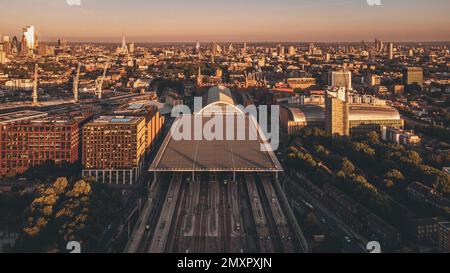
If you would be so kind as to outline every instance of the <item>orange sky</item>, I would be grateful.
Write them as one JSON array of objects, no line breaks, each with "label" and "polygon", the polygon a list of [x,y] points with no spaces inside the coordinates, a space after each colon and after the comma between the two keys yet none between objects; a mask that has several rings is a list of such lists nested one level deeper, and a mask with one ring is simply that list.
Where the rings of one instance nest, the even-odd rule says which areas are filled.
[{"label": "orange sky", "polygon": [[226,1],[204,0],[130,0],[126,1],[112,0],[81,0],[82,5],[78,7],[68,6],[66,0],[0,0],[2,4],[0,20],[0,33],[12,35],[20,35],[22,26],[33,25],[38,29],[41,40],[52,40],[58,37],[63,37],[69,40],[92,41],[120,41],[122,33],[125,32],[128,40],[153,42],[154,41],[238,41],[350,41],[371,40],[377,37],[387,41],[437,41],[450,40],[450,1],[446,0],[382,0],[383,6],[369,6],[365,0],[230,0]]}]

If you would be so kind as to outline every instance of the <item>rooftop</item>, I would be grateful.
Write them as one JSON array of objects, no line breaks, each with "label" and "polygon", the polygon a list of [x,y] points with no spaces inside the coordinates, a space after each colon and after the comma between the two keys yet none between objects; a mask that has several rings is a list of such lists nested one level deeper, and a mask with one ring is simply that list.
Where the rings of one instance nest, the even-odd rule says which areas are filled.
[{"label": "rooftop", "polygon": [[[206,171],[229,172],[274,172],[283,171],[281,166],[273,152],[262,151],[262,147],[268,144],[262,140],[257,122],[253,117],[244,114],[236,108],[230,90],[220,85],[209,89],[208,94],[208,103],[201,112],[194,115],[188,115],[177,118],[172,126],[171,132],[177,132],[181,129],[187,130],[182,140],[174,139],[173,134],[169,133],[164,141],[149,170],[163,172],[167,171],[178,172]],[[195,137],[199,131],[203,131],[213,119],[221,124],[222,128],[213,128],[217,136],[212,140],[206,140],[205,136]],[[222,110],[223,106],[230,109],[224,112],[219,112],[223,115],[212,116],[208,114],[217,110]],[[236,128],[243,120],[246,128]],[[201,122],[201,129],[196,131],[196,122]],[[254,132],[255,138],[250,138],[250,132]],[[243,133],[244,137],[237,137]],[[189,122],[192,126],[186,126]]]},{"label": "rooftop", "polygon": [[45,117],[47,116],[47,113],[43,112],[27,110],[22,111],[14,112],[13,112],[0,115],[0,125],[8,123],[21,121],[26,120]]},{"label": "rooftop", "polygon": [[[224,117],[224,128],[221,140],[207,140],[203,138],[200,140],[195,140],[194,135],[194,126],[191,126],[191,130],[189,133],[191,140],[175,140],[169,132],[149,170],[149,171],[170,172],[214,171],[221,172],[276,172],[283,170],[274,153],[261,151],[261,147],[264,143],[259,135],[256,140],[250,140],[248,132],[245,140],[237,140],[238,131],[237,126],[234,126],[234,140],[227,140],[227,136],[226,117]],[[257,130],[250,116],[245,116],[245,129],[247,133],[251,128]],[[172,128],[180,128],[182,123],[181,118],[177,118]],[[203,126],[213,118],[202,116],[201,118]],[[195,116],[188,116],[186,120],[190,118],[193,125]],[[237,119],[234,123],[237,124]]]},{"label": "rooftop", "polygon": [[102,116],[90,123],[88,124],[97,124],[95,125],[102,124],[127,124],[127,125],[131,124],[135,124],[142,120],[143,118],[144,117],[126,116]]},{"label": "rooftop", "polygon": [[[401,118],[400,114],[395,108],[388,106],[381,105],[361,104],[351,104],[349,107],[350,112],[349,117],[349,121],[363,121],[386,120],[400,120]],[[308,104],[303,105],[297,104],[287,104],[282,106],[286,108],[291,112],[292,118],[295,122],[325,122],[325,109],[323,106]]]}]

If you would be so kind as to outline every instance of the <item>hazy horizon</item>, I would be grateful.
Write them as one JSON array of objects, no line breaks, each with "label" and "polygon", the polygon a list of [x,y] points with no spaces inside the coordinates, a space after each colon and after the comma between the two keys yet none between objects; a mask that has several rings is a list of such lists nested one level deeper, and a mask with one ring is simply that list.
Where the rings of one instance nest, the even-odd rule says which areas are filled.
[{"label": "hazy horizon", "polygon": [[41,41],[54,41],[60,37],[70,42],[93,42],[120,43],[123,32],[127,38],[127,42],[150,43],[192,42],[198,40],[202,42],[307,42],[350,42],[371,41],[376,38],[386,41],[403,42],[444,42],[450,40],[450,19],[448,15],[450,8],[450,0],[431,0],[427,1],[413,0],[381,0],[382,6],[369,6],[366,0],[237,0],[220,1],[208,0],[157,0],[153,1],[137,0],[122,1],[116,0],[81,0],[81,6],[69,6],[70,0],[0,0],[2,7],[2,16],[0,16],[0,31],[2,35],[20,36],[24,25],[35,25]]}]

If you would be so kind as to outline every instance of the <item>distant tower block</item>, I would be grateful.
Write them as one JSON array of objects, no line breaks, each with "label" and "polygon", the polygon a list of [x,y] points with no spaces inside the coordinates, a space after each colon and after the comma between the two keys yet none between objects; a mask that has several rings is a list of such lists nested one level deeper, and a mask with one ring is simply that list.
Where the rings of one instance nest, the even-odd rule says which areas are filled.
[{"label": "distant tower block", "polygon": [[197,86],[202,86],[203,82],[203,77],[201,72],[201,68],[199,65],[198,69],[197,80],[196,78],[197,82]]},{"label": "distant tower block", "polygon": [[34,106],[38,106],[38,64],[35,64],[34,82],[32,98],[32,105]]}]

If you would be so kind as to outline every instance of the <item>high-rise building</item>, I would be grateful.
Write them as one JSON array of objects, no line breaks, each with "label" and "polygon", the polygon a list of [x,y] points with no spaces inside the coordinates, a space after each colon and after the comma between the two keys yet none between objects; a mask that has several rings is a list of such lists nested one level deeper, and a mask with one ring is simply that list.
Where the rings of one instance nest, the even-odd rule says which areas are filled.
[{"label": "high-rise building", "polygon": [[203,82],[203,78],[201,70],[201,68],[199,65],[198,70],[198,71],[196,79],[197,83],[197,86],[202,86]]},{"label": "high-rise building", "polygon": [[0,176],[13,175],[22,173],[31,167],[40,165],[51,159],[57,164],[65,162],[74,163],[79,160],[79,139],[80,135],[79,120],[69,119],[62,117],[47,117],[47,113],[32,111],[22,111],[0,115]]},{"label": "high-rise building", "polygon": [[23,35],[25,39],[27,47],[31,54],[37,47],[38,43],[37,34],[34,26],[27,26],[23,28]]},{"label": "high-rise building", "polygon": [[377,40],[376,38],[375,43],[375,48],[377,52],[382,52],[384,48],[384,45],[382,40]]},{"label": "high-rise building", "polygon": [[393,43],[389,43],[388,46],[388,56],[389,60],[393,60],[394,58],[394,45]]},{"label": "high-rise building", "polygon": [[9,61],[6,56],[6,52],[2,51],[0,51],[0,64],[4,64],[8,62]]},{"label": "high-rise building", "polygon": [[121,47],[123,51],[128,50],[127,46],[126,41],[125,35],[123,35],[122,39],[122,43]]},{"label": "high-rise building", "polygon": [[23,35],[22,38],[20,45],[20,55],[24,56],[29,55],[32,50],[32,48],[30,51],[30,48],[28,46],[27,40],[25,35]]},{"label": "high-rise building", "polygon": [[201,46],[199,41],[197,39],[195,46],[195,53],[199,53],[200,51]]},{"label": "high-rise building", "polygon": [[347,89],[350,90],[352,89],[352,75],[351,71],[344,70],[336,71],[330,70],[329,73],[328,85],[334,87],[338,87],[338,88],[342,87]]},{"label": "high-rise building", "polygon": [[294,46],[290,46],[288,51],[288,55],[291,56],[297,55],[296,54],[296,50]]},{"label": "high-rise building", "polygon": [[450,222],[442,222],[438,224],[438,240],[439,248],[440,252],[445,253],[450,253]]},{"label": "high-rise building", "polygon": [[309,55],[313,55],[313,52],[315,48],[315,45],[312,43],[310,43],[308,47]]},{"label": "high-rise building", "polygon": [[347,100],[347,93],[348,91],[344,88],[340,88],[335,94],[331,92],[327,92],[326,98],[325,113],[326,118],[325,125],[327,133],[332,135],[345,136],[350,136],[349,111],[349,104]]},{"label": "high-rise building", "polygon": [[131,186],[137,183],[144,170],[144,158],[147,145],[146,140],[146,122],[144,117],[122,116],[103,116],[87,124],[83,128],[83,147],[82,151],[83,173],[83,177],[93,177],[95,181],[112,185],[125,186]]},{"label": "high-rise building", "polygon": [[404,71],[404,82],[408,87],[408,85],[417,84],[421,87],[423,87],[423,69],[419,67],[406,67]]},{"label": "high-rise building", "polygon": [[221,54],[222,52],[222,47],[218,44],[214,42],[213,41],[211,51],[213,56],[217,56]]},{"label": "high-rise building", "polygon": [[132,42],[129,47],[129,51],[130,53],[134,53],[135,51],[135,46],[134,42]]},{"label": "high-rise building", "polygon": [[20,45],[16,36],[14,36],[11,44],[11,53],[13,54],[17,54],[19,53],[19,49]]}]

